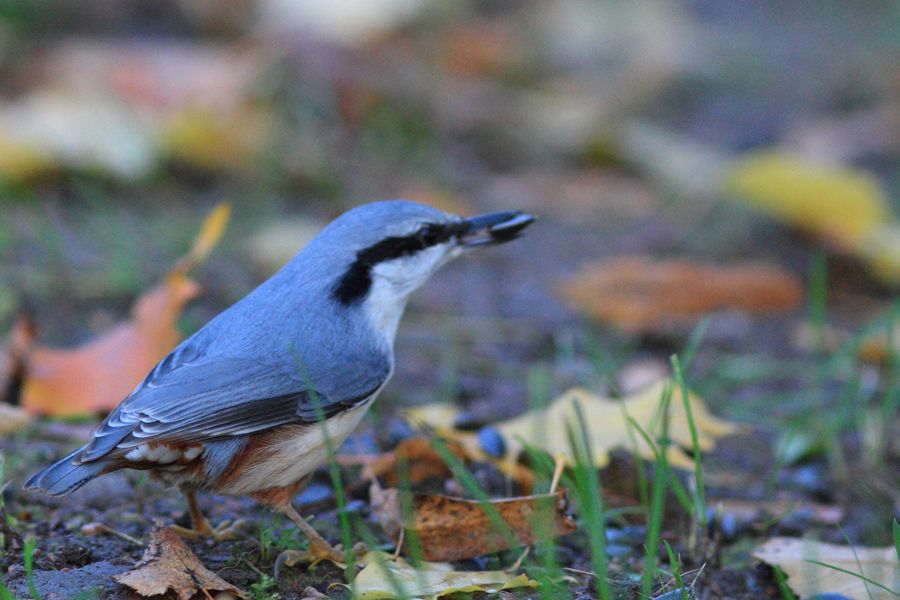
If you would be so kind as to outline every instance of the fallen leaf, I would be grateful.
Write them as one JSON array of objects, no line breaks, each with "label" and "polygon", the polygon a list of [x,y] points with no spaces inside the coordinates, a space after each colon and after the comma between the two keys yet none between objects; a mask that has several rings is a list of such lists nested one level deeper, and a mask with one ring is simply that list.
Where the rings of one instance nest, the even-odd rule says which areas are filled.
[{"label": "fallen leaf", "polygon": [[725,189],[750,205],[760,209],[785,222],[831,241],[846,248],[854,248],[891,217],[888,200],[877,179],[866,171],[844,167],[822,165],[792,154],[780,151],[764,151],[746,155],[731,166],[727,174]]},{"label": "fallen leaf", "polygon": [[146,128],[120,102],[90,91],[78,95],[54,86],[34,91],[18,99],[0,104],[0,177],[7,181],[22,181],[50,172],[66,169],[95,172],[129,181],[135,180],[148,174],[154,165],[157,149]]},{"label": "fallen leaf", "polygon": [[698,263],[684,259],[657,260],[643,256],[629,256],[587,265],[560,286],[559,293],[570,306],[600,321],[614,324],[633,332],[657,331],[672,326],[692,325],[703,315],[719,310],[734,309],[756,313],[780,312],[796,307],[802,299],[802,287],[795,277],[782,269],[768,265],[751,263],[716,266]]},{"label": "fallen leaf", "polygon": [[[752,556],[766,563],[780,568],[787,576],[787,583],[794,592],[805,598],[820,593],[840,594],[852,598],[871,598],[875,600],[895,599],[900,593],[900,563],[897,559],[895,548],[850,547],[794,538],[775,537],[755,549]],[[894,591],[893,593],[846,573],[810,562],[820,562],[862,575]]]},{"label": "fallen leaf", "polygon": [[176,325],[184,305],[199,293],[200,287],[187,275],[187,271],[201,262],[217,242],[227,223],[230,208],[224,203],[216,207],[203,223],[192,250],[178,261],[162,281],[139,297],[134,303],[129,320],[118,324],[86,344],[73,348],[31,347],[27,355],[27,372],[22,386],[21,405],[30,412],[58,417],[80,415],[106,411],[116,406],[176,344],[180,338]]},{"label": "fallen leaf", "polygon": [[501,590],[525,587],[535,588],[538,584],[523,574],[517,575],[502,571],[455,571],[448,563],[423,563],[418,570],[401,558],[392,559],[384,553],[370,552],[361,560],[366,565],[354,579],[355,597],[365,600],[384,600],[405,597],[439,598],[454,593],[495,593]]},{"label": "fallen leaf", "polygon": [[[517,460],[527,444],[564,459],[567,464],[573,464],[567,431],[568,424],[576,423],[575,403],[579,404],[583,413],[596,466],[600,469],[608,464],[610,450],[614,448],[631,449],[633,440],[641,456],[653,460],[654,452],[637,432],[632,430],[627,417],[632,417],[650,436],[660,436],[664,422],[660,410],[660,401],[668,385],[673,387],[668,413],[668,435],[673,444],[668,450],[668,461],[677,468],[693,469],[693,462],[680,447],[690,448],[692,444],[689,426],[680,389],[668,380],[662,380],[637,393],[619,400],[595,396],[586,390],[578,388],[570,389],[554,400],[546,409],[527,412],[521,416],[493,425],[505,440],[506,454],[496,463],[507,474],[515,473],[519,467]],[[407,410],[407,418],[414,424],[425,425],[438,434],[458,442],[473,456],[481,460],[492,460],[480,449],[477,434],[454,429],[451,424],[457,411],[452,405],[436,404]],[[716,439],[736,432],[737,426],[712,415],[700,397],[690,393],[689,401],[698,436],[699,450],[707,452],[714,448]]]},{"label": "fallen leaf", "polygon": [[218,591],[231,593],[241,598],[248,598],[243,592],[207,569],[174,531],[167,527],[157,526],[152,530],[150,544],[141,560],[128,572],[112,577],[115,581],[130,588],[142,597],[148,597],[165,594],[171,590],[180,600],[188,600],[200,592]]},{"label": "fallen leaf", "polygon": [[781,221],[821,238],[840,252],[858,257],[876,278],[887,284],[900,284],[900,224],[891,209],[887,194],[876,177],[865,170],[817,163],[786,152],[766,151],[748,155],[731,165],[725,177],[725,191]]},{"label": "fallen leaf", "polygon": [[[415,493],[411,495],[411,515],[404,515],[399,491],[394,488],[382,489],[374,482],[370,490],[372,508],[385,532],[395,540],[408,540],[411,532],[416,535],[423,559],[433,561],[456,561],[492,553],[515,547],[532,545],[536,540],[565,535],[575,530],[575,524],[570,512],[568,498],[564,490],[548,494],[490,500],[490,510],[478,501],[438,495]],[[500,531],[488,511],[504,521],[509,529],[504,532]],[[409,550],[405,542],[400,550]],[[407,535],[400,535],[405,528]]]},{"label": "fallen leaf", "polygon": [[[384,454],[369,466],[370,474],[383,480],[388,487],[396,487],[403,478],[407,478],[410,484],[417,484],[432,478],[445,479],[452,476],[451,471],[439,453],[433,449],[430,439],[422,437],[414,437],[403,440],[392,452]],[[466,450],[450,442],[447,447],[460,461],[465,462],[467,458]],[[404,469],[405,473],[400,470]]]},{"label": "fallen leaf", "polygon": [[147,176],[163,161],[174,159],[200,169],[240,169],[254,163],[262,149],[272,121],[270,111],[259,101],[257,81],[270,62],[265,53],[249,44],[230,46],[209,43],[106,41],[73,38],[51,46],[31,69],[36,84],[14,100],[0,102],[0,177],[13,181],[27,180],[46,173],[63,170],[87,171],[131,181]]}]

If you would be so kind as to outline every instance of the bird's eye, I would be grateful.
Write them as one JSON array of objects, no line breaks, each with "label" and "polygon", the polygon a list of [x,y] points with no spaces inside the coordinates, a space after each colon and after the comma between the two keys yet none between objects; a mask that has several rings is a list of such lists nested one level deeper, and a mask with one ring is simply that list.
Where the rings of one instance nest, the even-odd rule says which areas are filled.
[{"label": "bird's eye", "polygon": [[432,223],[421,228],[417,233],[417,237],[424,247],[429,247],[434,245],[439,242],[440,234],[439,228]]}]

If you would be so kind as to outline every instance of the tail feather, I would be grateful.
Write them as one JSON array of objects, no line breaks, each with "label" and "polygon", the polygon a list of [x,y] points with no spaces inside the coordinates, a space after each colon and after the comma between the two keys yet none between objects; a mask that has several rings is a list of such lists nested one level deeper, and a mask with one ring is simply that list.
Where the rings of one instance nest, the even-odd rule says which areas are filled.
[{"label": "tail feather", "polygon": [[103,472],[107,465],[100,461],[84,463],[76,462],[76,456],[80,454],[81,448],[34,475],[24,484],[25,489],[40,491],[49,495],[58,496],[69,494]]}]

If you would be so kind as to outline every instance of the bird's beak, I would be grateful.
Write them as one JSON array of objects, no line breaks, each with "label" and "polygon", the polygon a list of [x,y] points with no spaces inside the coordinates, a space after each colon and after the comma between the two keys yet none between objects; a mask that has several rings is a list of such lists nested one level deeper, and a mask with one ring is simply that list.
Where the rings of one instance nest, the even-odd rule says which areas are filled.
[{"label": "bird's beak", "polygon": [[505,211],[480,215],[463,220],[462,229],[457,238],[460,245],[466,248],[472,248],[485,245],[497,244],[510,241],[518,237],[536,218],[532,215],[519,211]]}]

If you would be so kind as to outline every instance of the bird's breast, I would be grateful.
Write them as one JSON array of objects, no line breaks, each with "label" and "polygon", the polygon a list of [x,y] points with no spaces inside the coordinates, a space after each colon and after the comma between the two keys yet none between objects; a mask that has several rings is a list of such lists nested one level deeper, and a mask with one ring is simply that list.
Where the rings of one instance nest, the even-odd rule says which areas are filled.
[{"label": "bird's breast", "polygon": [[292,485],[313,471],[328,460],[329,447],[335,451],[357,426],[375,398],[374,394],[368,400],[357,406],[329,418],[322,423],[284,425],[249,437],[241,451],[236,454],[222,474],[210,487],[218,493],[228,495],[247,495],[255,491]]}]

